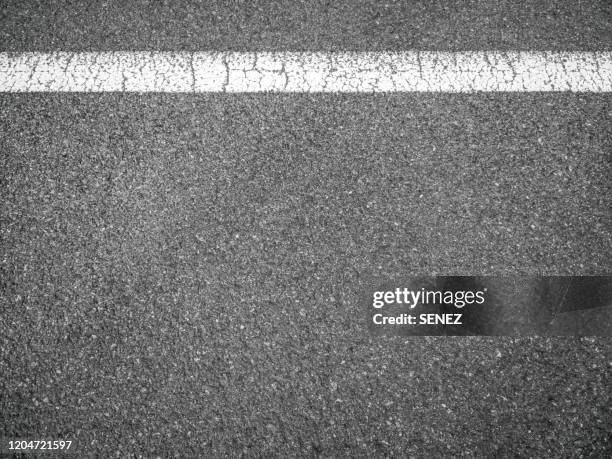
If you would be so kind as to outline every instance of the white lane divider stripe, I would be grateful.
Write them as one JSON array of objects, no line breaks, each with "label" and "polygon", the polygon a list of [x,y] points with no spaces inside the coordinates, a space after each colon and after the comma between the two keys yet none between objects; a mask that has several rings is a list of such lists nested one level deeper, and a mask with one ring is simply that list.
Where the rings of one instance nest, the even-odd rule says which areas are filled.
[{"label": "white lane divider stripe", "polygon": [[186,93],[217,92],[463,92],[612,92],[612,52],[528,52],[524,51],[502,52],[495,51],[459,52],[409,51],[405,52],[341,52],[335,53],[257,52],[108,52],[0,53],[0,92],[182,92]]}]

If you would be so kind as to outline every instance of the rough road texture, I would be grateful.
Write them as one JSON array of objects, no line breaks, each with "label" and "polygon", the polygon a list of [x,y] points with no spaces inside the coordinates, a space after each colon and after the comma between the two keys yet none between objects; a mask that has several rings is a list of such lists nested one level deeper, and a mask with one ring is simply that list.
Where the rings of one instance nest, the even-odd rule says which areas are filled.
[{"label": "rough road texture", "polygon": [[603,456],[610,447],[610,339],[406,339],[369,336],[357,296],[365,279],[423,274],[606,274],[612,272],[611,223],[610,98],[607,94],[507,93],[499,94],[198,94],[6,94],[0,95],[1,247],[0,384],[3,435],[71,438],[87,455],[200,456],[244,455],[365,456]]},{"label": "rough road texture", "polygon": [[[413,274],[612,274],[611,94],[552,93],[438,94],[0,94],[0,438],[74,438],[76,456],[279,457],[447,457],[608,457],[611,446],[610,386],[610,338],[452,339],[370,337],[355,295],[363,279],[373,275],[392,277]],[[339,0],[133,1],[7,0],[0,2],[0,52],[169,52],[173,58],[160,58],[149,73],[130,61],[125,75],[103,82],[113,88],[193,90],[195,61],[177,59],[184,52],[275,52],[506,51],[610,52],[612,48],[612,3],[608,0]],[[96,83],[87,71],[67,82],[61,66],[56,79],[42,73],[40,82],[24,77],[25,85],[40,90]],[[224,63],[199,83],[230,88]],[[276,65],[270,75],[277,88],[287,84]],[[249,85],[263,86],[248,59]],[[240,62],[234,85],[246,85]],[[566,74],[556,63],[552,77]],[[450,83],[432,78],[431,87]],[[321,76],[331,70],[323,59]]]},{"label": "rough road texture", "polygon": [[158,50],[193,51],[207,50],[232,51],[382,51],[411,49],[458,51],[501,49],[579,51],[592,50],[612,50],[612,3],[608,0],[552,0],[530,1],[504,0],[410,0],[210,0],[203,2],[188,0],[172,0],[90,1],[82,4],[69,0],[4,0],[0,5],[0,51],[83,51]]},{"label": "rough road texture", "polygon": [[19,92],[67,91],[76,92],[132,91],[141,92],[449,92],[549,91],[612,92],[612,52],[473,52],[455,53],[441,52],[353,53],[163,53],[133,52],[97,53],[73,53],[59,52],[47,54],[40,53],[0,54],[0,91]]}]

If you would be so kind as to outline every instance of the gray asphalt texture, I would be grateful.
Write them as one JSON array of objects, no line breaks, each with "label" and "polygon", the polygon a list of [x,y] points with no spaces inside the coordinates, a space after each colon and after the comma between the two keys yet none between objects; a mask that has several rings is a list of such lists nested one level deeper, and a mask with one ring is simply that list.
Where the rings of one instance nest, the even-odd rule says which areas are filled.
[{"label": "gray asphalt texture", "polygon": [[[611,450],[610,379],[610,338],[426,338],[374,337],[368,333],[359,297],[371,277],[404,278],[409,275],[612,274],[610,95],[560,94],[269,95],[1,94],[0,107],[0,438],[72,439],[77,456],[167,456],[452,457],[604,457]],[[199,50],[612,50],[612,3],[604,0],[521,2],[488,0],[456,2],[206,2],[130,2],[0,1],[0,51]]]},{"label": "gray asphalt texture", "polygon": [[602,457],[610,447],[609,338],[401,338],[369,336],[358,299],[367,278],[425,274],[610,274],[611,97],[604,95],[557,94],[439,95],[75,95],[1,95],[0,99],[2,280],[0,387],[3,437],[72,438],[86,455],[235,456],[458,456]]},{"label": "gray asphalt texture", "polygon": [[424,0],[414,1],[336,0],[288,1],[216,0],[204,2],[177,0],[152,1],[137,0],[112,2],[106,1],[6,0],[0,3],[0,51],[165,50],[253,50],[257,51],[294,50],[322,51],[331,50],[401,50],[411,49],[430,50],[612,50],[612,3],[608,0],[541,0],[535,1],[497,0]]}]

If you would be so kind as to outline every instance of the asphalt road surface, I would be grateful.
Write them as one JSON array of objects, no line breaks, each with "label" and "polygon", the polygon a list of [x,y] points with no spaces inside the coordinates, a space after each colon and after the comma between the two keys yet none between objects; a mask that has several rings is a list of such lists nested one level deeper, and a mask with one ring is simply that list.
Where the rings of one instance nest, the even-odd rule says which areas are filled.
[{"label": "asphalt road surface", "polygon": [[407,1],[342,0],[210,1],[162,0],[156,1],[136,0],[127,2],[51,0],[4,0],[0,6],[0,51],[151,50],[238,50],[274,51],[279,50],[327,51],[334,50],[469,50],[612,50],[612,31],[610,24],[612,5],[608,0],[541,0],[537,2],[522,0],[420,0]]},{"label": "asphalt road surface", "polygon": [[[424,338],[375,337],[368,334],[358,299],[367,278],[443,274],[611,274],[611,95],[605,94],[554,93],[450,94],[124,94],[0,94],[0,434],[3,442],[17,438],[74,440],[74,452],[89,456],[365,456],[604,457],[610,450],[610,338]],[[136,2],[120,8],[95,2],[80,11],[66,2],[10,3],[0,11],[0,51],[161,49],[165,50],[496,49],[611,50],[611,5],[607,2],[552,2],[516,6],[514,2],[473,2],[375,6],[374,2],[224,6],[201,8],[185,3],[158,2],[151,13]]]}]

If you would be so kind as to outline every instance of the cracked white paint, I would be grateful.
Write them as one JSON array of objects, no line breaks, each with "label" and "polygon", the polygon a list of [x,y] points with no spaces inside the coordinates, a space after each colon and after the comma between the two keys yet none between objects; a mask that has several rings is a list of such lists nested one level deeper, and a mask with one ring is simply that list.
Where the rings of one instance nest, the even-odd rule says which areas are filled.
[{"label": "cracked white paint", "polygon": [[612,52],[457,52],[411,51],[407,52],[341,52],[337,53],[251,52],[112,52],[0,53],[0,92],[313,92],[524,92],[541,91],[612,92]]}]

